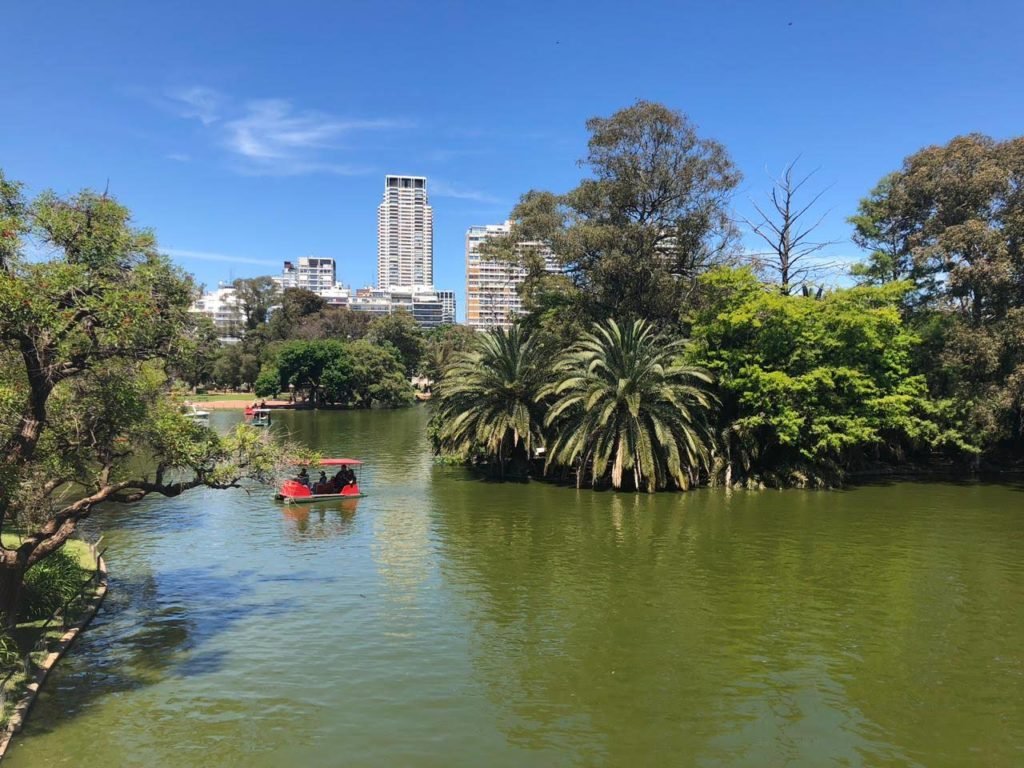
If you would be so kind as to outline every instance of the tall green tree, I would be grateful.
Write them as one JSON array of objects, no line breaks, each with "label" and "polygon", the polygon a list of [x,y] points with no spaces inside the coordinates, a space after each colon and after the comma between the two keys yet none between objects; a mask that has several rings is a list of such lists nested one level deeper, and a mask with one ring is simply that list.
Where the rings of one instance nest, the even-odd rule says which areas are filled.
[{"label": "tall green tree", "polygon": [[215,325],[209,317],[194,313],[191,318],[191,327],[185,329],[178,342],[170,352],[169,362],[173,375],[189,387],[194,388],[212,379],[214,366],[221,350],[221,345]]},{"label": "tall green tree", "polygon": [[368,409],[372,406],[395,407],[411,403],[414,398],[413,390],[405,375],[402,361],[396,349],[389,344],[377,345],[364,340],[345,342],[334,340],[290,341],[277,346],[275,359],[266,365],[259,378],[257,393],[263,395],[292,385],[297,396],[315,405],[337,404]]},{"label": "tall green tree", "polygon": [[855,271],[864,281],[876,283],[907,278],[913,286],[906,303],[909,319],[926,339],[926,354],[920,359],[934,394],[966,402],[970,429],[989,447],[1013,456],[1024,444],[1024,136],[1004,141],[976,134],[955,138],[946,145],[928,147],[906,158],[901,169],[885,177],[862,203],[853,220],[856,242],[872,250],[867,262]]},{"label": "tall green tree", "polygon": [[246,330],[251,331],[267,322],[272,308],[280,301],[280,292],[276,283],[268,276],[259,276],[252,278],[240,278],[233,281],[232,285],[235,290],[236,301],[244,317]]},{"label": "tall green tree", "polygon": [[403,362],[398,352],[390,344],[378,345],[366,340],[357,340],[346,344],[351,363],[348,373],[348,380],[343,386],[349,397],[342,401],[359,408],[381,407],[394,408],[409,405],[415,400],[414,391],[405,372]]},{"label": "tall green tree", "polygon": [[627,487],[650,492],[672,486],[684,490],[696,484],[701,473],[708,470],[714,438],[712,416],[716,401],[711,391],[712,375],[683,361],[684,341],[660,335],[648,321],[636,320],[621,325],[613,319],[597,325],[561,357],[555,367],[555,379],[541,393],[555,397],[544,422],[554,435],[548,446],[548,465],[575,466],[579,483],[586,474],[594,485],[608,479],[615,490]]},{"label": "tall green tree", "polygon": [[[153,234],[131,226],[129,211],[107,195],[87,191],[66,199],[48,192],[31,201],[0,172],[0,490],[0,527],[15,525],[21,534],[18,545],[0,545],[0,611],[8,624],[14,622],[26,570],[58,550],[99,502],[133,502],[153,493],[172,497],[196,486],[228,487],[245,477],[267,477],[280,455],[268,438],[245,428],[225,438],[186,419],[171,399],[165,371],[168,359],[192,325],[188,310],[196,291],[194,284],[157,252]],[[29,237],[55,254],[46,261],[25,258],[24,245]]]},{"label": "tall green tree", "polygon": [[435,444],[438,451],[469,458],[484,457],[500,476],[505,476],[510,461],[522,468],[537,448],[543,446],[543,427],[544,408],[541,391],[546,379],[549,359],[536,337],[514,324],[510,329],[499,329],[478,335],[471,351],[457,353],[444,376],[437,394],[437,409],[433,418]]},{"label": "tall green tree", "polygon": [[354,311],[345,307],[334,307],[330,306],[315,314],[306,316],[291,329],[288,338],[311,340],[331,339],[346,340],[357,340],[366,336],[369,326],[374,318],[371,313]]},{"label": "tall green tree", "polygon": [[316,293],[302,288],[290,287],[284,289],[281,293],[281,304],[280,309],[272,314],[269,321],[269,337],[276,339],[287,339],[293,337],[295,328],[302,324],[307,318],[317,315],[327,307],[326,301]]},{"label": "tall green tree", "polygon": [[[279,389],[292,385],[297,396],[305,399],[314,405],[322,405],[333,401],[339,390],[337,381],[342,378],[347,378],[351,362],[344,344],[339,341],[291,341],[282,346],[277,353],[276,364],[280,384]],[[325,380],[334,382],[330,393],[325,388]]]},{"label": "tall green tree", "polygon": [[[549,313],[552,327],[610,318],[647,319],[660,326],[676,322],[700,272],[731,254],[735,234],[727,209],[730,196],[742,176],[720,143],[700,137],[687,116],[656,103],[640,101],[607,117],[588,120],[588,153],[581,163],[592,174],[563,196],[538,190],[527,193],[513,210],[511,234],[487,240],[481,251],[488,257],[520,262],[529,269],[525,285],[528,309]],[[549,245],[565,274],[548,275],[533,243]]]},{"label": "tall green tree", "polygon": [[222,345],[219,350],[213,362],[211,373],[211,378],[217,385],[227,389],[236,389],[242,386],[252,388],[260,370],[259,359],[242,345]]},{"label": "tall green tree", "polygon": [[397,350],[402,360],[407,376],[412,376],[417,370],[425,348],[424,334],[409,312],[401,311],[392,314],[376,318],[369,324],[366,337],[371,342],[377,344],[390,344]]}]

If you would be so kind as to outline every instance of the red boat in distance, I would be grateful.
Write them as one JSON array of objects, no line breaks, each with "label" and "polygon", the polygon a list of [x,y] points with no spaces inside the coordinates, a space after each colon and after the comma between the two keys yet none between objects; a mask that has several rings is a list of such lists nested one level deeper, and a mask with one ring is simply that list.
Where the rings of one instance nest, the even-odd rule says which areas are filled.
[{"label": "red boat in distance", "polygon": [[[360,491],[357,473],[363,463],[359,460],[346,458],[327,458],[311,464],[300,464],[301,469],[297,476],[284,481],[276,495],[276,499],[286,502],[305,502],[328,499],[333,500],[353,498],[360,498],[366,495]],[[338,467],[337,473],[332,476],[327,476],[326,482],[319,482],[307,473],[307,467]],[[327,471],[321,470],[326,477]]]}]

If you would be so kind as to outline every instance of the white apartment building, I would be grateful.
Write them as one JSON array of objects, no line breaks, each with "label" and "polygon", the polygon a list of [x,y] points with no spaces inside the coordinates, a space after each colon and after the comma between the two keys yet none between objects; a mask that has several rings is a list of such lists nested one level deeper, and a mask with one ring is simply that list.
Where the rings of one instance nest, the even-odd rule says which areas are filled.
[{"label": "white apartment building", "polygon": [[433,213],[428,201],[426,177],[417,176],[386,175],[383,200],[378,209],[378,287],[382,289],[418,285],[433,285]]},{"label": "white apartment building", "polygon": [[[466,232],[466,324],[481,331],[499,327],[509,327],[516,316],[524,313],[519,288],[526,275],[526,270],[515,263],[485,259],[479,253],[479,245],[490,237],[509,234],[511,222],[497,225],[471,226]],[[557,273],[561,270],[547,246],[541,243],[522,243],[519,248],[540,248],[548,272]]]},{"label": "white apartment building", "polygon": [[453,291],[439,291],[428,285],[393,287],[386,289],[369,287],[356,290],[349,298],[347,306],[350,310],[378,315],[387,315],[402,311],[408,312],[420,327],[431,328],[455,323],[455,296]]},{"label": "white apartment building", "polygon": [[205,315],[211,319],[222,338],[236,338],[241,336],[244,328],[244,316],[236,298],[235,289],[229,286],[220,285],[215,291],[202,294],[193,304],[190,308],[191,312]]},{"label": "white apartment building", "polygon": [[301,257],[295,262],[285,260],[282,275],[273,278],[282,291],[287,288],[302,288],[319,294],[334,288],[336,283],[336,266],[334,258],[318,257]]}]

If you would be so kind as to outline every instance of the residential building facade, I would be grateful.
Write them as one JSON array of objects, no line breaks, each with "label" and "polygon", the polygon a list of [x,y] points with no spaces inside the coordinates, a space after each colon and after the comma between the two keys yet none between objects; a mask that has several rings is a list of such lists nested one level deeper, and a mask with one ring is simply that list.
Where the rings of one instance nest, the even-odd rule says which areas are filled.
[{"label": "residential building facade", "polygon": [[[509,234],[510,222],[496,225],[471,226],[466,234],[466,324],[478,330],[487,330],[500,327],[508,328],[515,318],[524,312],[519,290],[526,276],[526,270],[516,263],[482,258],[479,251],[480,245],[489,238]],[[550,250],[544,243],[521,243],[520,249],[538,249],[543,257],[547,271],[557,274],[560,270]]]},{"label": "residential building facade", "polygon": [[235,289],[229,286],[221,285],[216,290],[202,294],[193,304],[189,310],[194,313],[205,315],[211,319],[218,332],[219,336],[224,339],[235,339],[240,338],[244,330],[244,315],[237,301]]},{"label": "residential building facade", "polygon": [[378,288],[433,285],[433,212],[428,199],[426,178],[419,176],[386,175],[383,200],[378,208]]},{"label": "residential building facade", "polygon": [[302,288],[319,294],[334,288],[336,284],[336,266],[334,258],[320,257],[301,257],[296,261],[284,261],[282,275],[273,278],[282,290],[286,288]]},{"label": "residential building facade", "polygon": [[347,306],[354,311],[367,312],[377,315],[387,315],[402,311],[408,312],[420,327],[431,328],[454,323],[456,310],[454,291],[438,291],[432,286],[404,286],[386,289],[369,287],[356,290],[350,297]]}]

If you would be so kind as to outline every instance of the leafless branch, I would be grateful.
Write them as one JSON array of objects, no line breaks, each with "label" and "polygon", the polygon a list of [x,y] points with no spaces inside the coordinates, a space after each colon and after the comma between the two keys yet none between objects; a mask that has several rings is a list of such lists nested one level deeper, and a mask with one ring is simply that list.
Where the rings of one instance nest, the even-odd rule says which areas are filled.
[{"label": "leafless branch", "polygon": [[768,250],[748,256],[759,271],[768,272],[779,285],[781,291],[787,295],[798,287],[835,269],[837,262],[821,262],[810,258],[840,241],[818,241],[811,238],[829,214],[828,210],[809,225],[804,219],[830,187],[817,192],[806,203],[797,201],[798,195],[812,177],[817,173],[817,168],[799,179],[795,178],[795,167],[799,160],[799,156],[785,168],[781,176],[773,180],[773,185],[768,197],[770,207],[751,202],[760,219],[741,219],[753,233],[767,245]]}]

